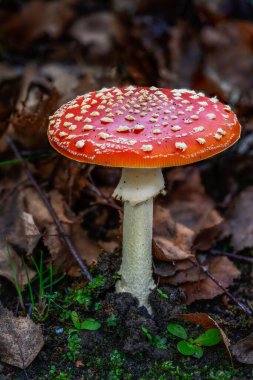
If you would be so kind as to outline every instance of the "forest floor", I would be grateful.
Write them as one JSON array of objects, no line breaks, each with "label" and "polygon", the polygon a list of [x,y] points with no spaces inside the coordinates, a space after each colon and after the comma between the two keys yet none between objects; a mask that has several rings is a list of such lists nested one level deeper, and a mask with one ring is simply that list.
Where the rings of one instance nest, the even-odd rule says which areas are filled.
[{"label": "forest floor", "polygon": [[[0,208],[0,380],[29,379],[33,380],[126,379],[146,380],[185,379],[235,380],[253,378],[253,338],[252,333],[253,293],[253,75],[253,2],[211,1],[128,1],[114,0],[110,2],[69,0],[53,1],[13,1],[1,1],[0,14]],[[163,170],[167,193],[156,198],[154,209],[153,268],[156,287],[150,296],[153,316],[129,294],[114,294],[121,258],[121,237],[122,205],[110,197],[120,178],[120,169],[75,163],[58,155],[49,147],[47,136],[48,117],[61,105],[78,95],[105,87],[128,85],[174,88],[192,88],[218,98],[231,106],[236,113],[242,126],[242,137],[236,145],[221,155],[194,165]],[[223,338],[219,344],[203,347],[203,356],[198,351],[184,356],[178,349],[179,340],[191,342],[210,328],[218,329]],[[87,265],[94,280],[88,282],[70,252],[65,236],[70,239],[74,250]],[[41,196],[46,195],[65,233],[59,233],[55,221]],[[171,332],[176,322],[180,337]]]}]

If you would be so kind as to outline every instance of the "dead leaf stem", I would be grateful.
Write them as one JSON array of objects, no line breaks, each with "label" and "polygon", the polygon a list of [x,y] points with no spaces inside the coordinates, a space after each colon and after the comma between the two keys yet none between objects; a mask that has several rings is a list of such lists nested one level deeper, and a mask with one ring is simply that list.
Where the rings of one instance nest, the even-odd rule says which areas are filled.
[{"label": "dead leaf stem", "polygon": [[248,262],[248,263],[253,264],[253,258],[248,257],[240,255],[238,255],[234,253],[223,252],[223,251],[215,249],[213,249],[208,252],[215,256],[226,256],[236,260]]},{"label": "dead leaf stem", "polygon": [[245,305],[234,296],[221,284],[219,280],[210,273],[207,268],[206,268],[202,265],[201,265],[197,259],[188,258],[189,261],[196,266],[197,266],[219,287],[223,290],[224,293],[245,313],[249,316],[252,316],[252,311]]}]

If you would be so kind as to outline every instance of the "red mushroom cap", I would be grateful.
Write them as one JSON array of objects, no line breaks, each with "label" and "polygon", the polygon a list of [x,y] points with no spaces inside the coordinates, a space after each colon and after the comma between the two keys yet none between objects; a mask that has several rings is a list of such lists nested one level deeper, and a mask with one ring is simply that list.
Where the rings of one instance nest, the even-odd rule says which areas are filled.
[{"label": "red mushroom cap", "polygon": [[208,98],[202,93],[184,89],[164,89],[129,86],[124,88],[111,88],[93,92],[80,96],[64,105],[51,117],[48,132],[49,141],[56,150],[66,156],[77,161],[119,167],[147,167],[145,168],[175,166],[188,164],[208,158],[226,149],[239,139],[241,127],[235,115],[228,105],[224,105],[215,98]]}]

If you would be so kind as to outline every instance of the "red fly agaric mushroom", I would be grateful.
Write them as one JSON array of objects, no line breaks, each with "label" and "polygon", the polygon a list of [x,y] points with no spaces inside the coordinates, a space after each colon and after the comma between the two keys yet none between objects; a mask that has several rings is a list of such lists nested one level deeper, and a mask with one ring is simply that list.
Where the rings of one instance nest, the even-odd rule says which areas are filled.
[{"label": "red fly agaric mushroom", "polygon": [[140,305],[148,306],[148,297],[151,289],[155,287],[152,275],[152,257],[151,253],[153,209],[153,198],[165,188],[161,168],[188,164],[208,158],[226,149],[237,141],[240,135],[240,124],[228,105],[224,105],[215,98],[209,98],[202,94],[191,90],[179,89],[175,90],[129,86],[124,88],[103,89],[80,96],[64,105],[51,117],[48,132],[49,142],[60,153],[76,161],[123,168],[121,179],[113,195],[124,203],[123,238],[123,253],[120,271],[121,278],[116,285],[117,292],[129,292],[138,298]]}]

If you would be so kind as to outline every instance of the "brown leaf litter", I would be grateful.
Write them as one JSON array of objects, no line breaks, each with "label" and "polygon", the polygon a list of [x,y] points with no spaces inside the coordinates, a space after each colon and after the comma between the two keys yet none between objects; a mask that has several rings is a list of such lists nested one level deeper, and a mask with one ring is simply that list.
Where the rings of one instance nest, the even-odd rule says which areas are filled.
[{"label": "brown leaf litter", "polygon": [[40,325],[36,325],[30,318],[29,316],[25,317],[15,317],[12,312],[4,308],[0,305],[0,353],[1,361],[10,365],[24,369],[28,367],[38,354],[44,345],[44,341],[42,333],[42,329]]},{"label": "brown leaf litter", "polygon": [[31,43],[46,35],[47,36],[52,39],[56,39],[60,37],[64,29],[74,16],[72,6],[75,2],[75,0],[65,0],[50,2],[46,2],[39,0],[35,0],[24,5],[19,12],[12,12],[6,14],[4,22],[1,23],[0,32],[2,37],[8,45],[15,49],[22,50],[28,48]]},{"label": "brown leaf litter", "polygon": [[[181,288],[182,288],[186,295],[186,303],[189,304],[197,300],[206,299],[212,299],[218,295],[223,294],[223,290],[208,277],[201,279],[201,275],[197,282],[188,282],[181,284]],[[209,259],[208,268],[209,272],[223,285],[223,287],[227,288],[233,284],[234,280],[240,276],[240,272],[232,262],[226,257],[222,256],[223,257],[216,257]]]},{"label": "brown leaf litter", "polygon": [[253,364],[253,333],[251,333],[251,334],[244,338],[240,340],[232,346],[232,352],[236,359],[240,362],[246,364]]},{"label": "brown leaf litter", "polygon": [[[13,248],[12,246],[5,241],[0,241],[0,276],[8,279],[13,285],[17,286],[22,289],[28,282],[27,274],[30,280],[35,276],[35,272],[27,266],[25,271],[25,268],[21,258]],[[26,272],[27,269],[27,273]]]},{"label": "brown leaf litter", "polygon": [[231,237],[231,244],[237,252],[246,248],[253,248],[253,215],[252,211],[253,199],[253,185],[245,189],[234,199],[227,212],[227,217],[224,228],[223,235],[224,237],[229,236]]},{"label": "brown leaf litter", "polygon": [[[162,206],[158,204],[155,206],[154,217],[154,237],[153,252],[157,261],[155,263],[155,273],[160,276],[160,282],[176,286],[180,286],[185,292],[188,304],[201,299],[212,299],[224,291],[216,284],[196,265],[188,259],[196,257],[196,249],[202,249],[206,251],[216,242],[221,232],[223,219],[215,208],[215,204],[207,194],[204,187],[201,182],[200,173],[197,168],[189,167],[184,169],[179,168],[167,172],[166,177],[169,188],[168,195],[158,201]],[[227,257],[213,257],[206,254],[198,255],[202,266],[203,265],[227,289],[241,273]],[[163,261],[169,262],[163,267]]]}]

